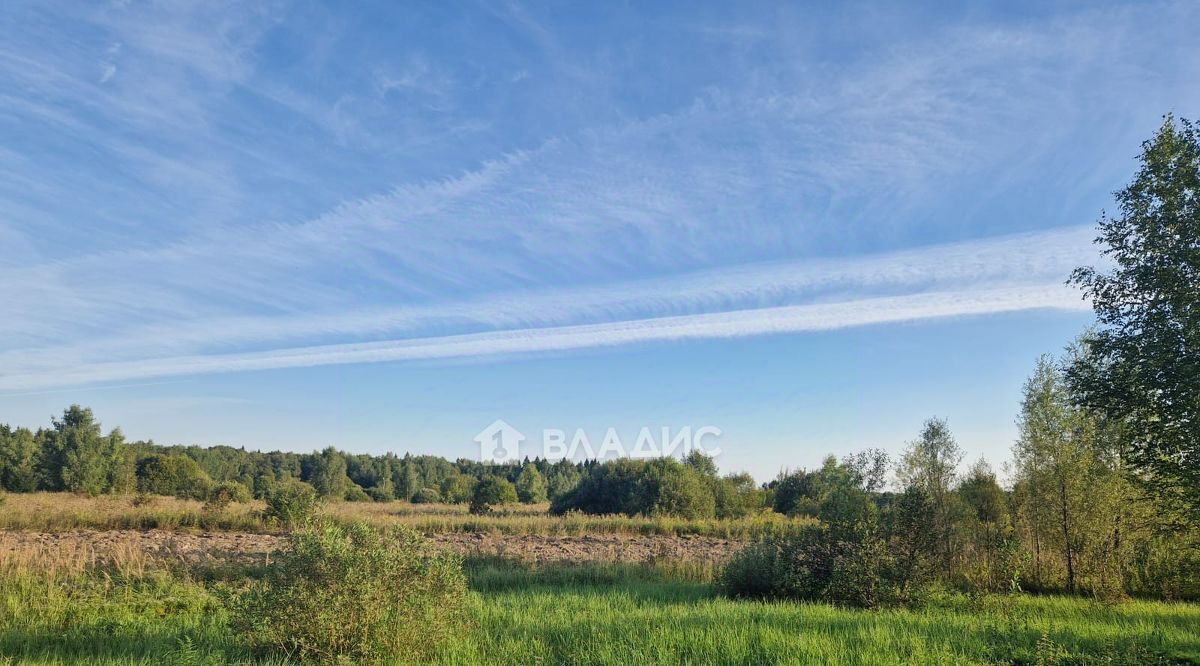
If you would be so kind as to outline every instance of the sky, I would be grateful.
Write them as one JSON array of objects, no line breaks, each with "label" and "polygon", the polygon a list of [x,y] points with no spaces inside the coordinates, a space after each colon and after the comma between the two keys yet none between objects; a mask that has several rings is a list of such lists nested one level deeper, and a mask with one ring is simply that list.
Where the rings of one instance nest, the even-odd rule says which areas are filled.
[{"label": "sky", "polygon": [[1200,107],[1200,6],[1193,2],[814,3],[224,2],[14,2],[0,4],[0,336],[0,422],[38,427],[71,403],[84,404],[131,440],[305,451],[333,445],[345,450],[479,457],[475,434],[499,417],[531,437],[550,427],[600,440],[610,427],[631,441],[640,429],[719,427],[720,467],[760,478],[870,446],[898,453],[931,415],[946,419],[968,457],[1002,465],[1014,439],[1022,383],[1040,354],[1057,354],[1092,321],[1088,302],[1064,282],[1073,267],[1100,262],[1093,225],[1135,169],[1139,148],[1169,113],[1195,118]]}]

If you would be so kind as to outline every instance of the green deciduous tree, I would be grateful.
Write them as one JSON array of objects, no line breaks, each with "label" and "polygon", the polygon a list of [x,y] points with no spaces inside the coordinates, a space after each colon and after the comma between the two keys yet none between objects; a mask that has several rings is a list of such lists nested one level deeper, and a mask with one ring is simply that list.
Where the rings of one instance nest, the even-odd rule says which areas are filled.
[{"label": "green deciduous tree", "polygon": [[758,510],[763,506],[764,493],[756,484],[752,476],[747,473],[735,473],[714,481],[714,496],[716,504],[716,517],[721,518],[740,518]]},{"label": "green deciduous tree", "polygon": [[546,473],[549,499],[554,500],[564,496],[576,487],[582,477],[578,467],[569,460],[563,459],[550,466]]},{"label": "green deciduous tree", "polygon": [[527,504],[545,502],[547,498],[547,489],[545,479],[532,462],[527,462],[523,466],[516,483],[516,490],[520,501]]},{"label": "green deciduous tree", "polygon": [[1086,339],[1086,351],[1069,366],[1067,376],[1076,401],[1122,424],[1129,439],[1129,461],[1155,493],[1176,500],[1188,513],[1193,525],[1200,521],[1200,132],[1192,123],[1167,117],[1155,137],[1143,144],[1140,168],[1128,187],[1116,193],[1119,215],[1101,217],[1097,242],[1113,263],[1109,271],[1086,266],[1075,271],[1071,279],[1092,301],[1099,325]]},{"label": "green deciduous tree", "polygon": [[717,512],[712,483],[720,480],[706,476],[675,458],[660,458],[649,460],[639,460],[623,458],[591,465],[577,486],[569,492],[554,499],[551,506],[552,513],[560,514],[573,510],[591,514],[667,515],[691,518],[711,518]]},{"label": "green deciduous tree", "polygon": [[421,481],[414,462],[406,459],[397,464],[393,476],[396,500],[409,501],[422,488]]},{"label": "green deciduous tree", "polygon": [[350,481],[347,475],[347,463],[342,454],[333,447],[327,447],[314,457],[309,482],[321,497],[341,499],[345,497]]},{"label": "green deciduous tree", "polygon": [[680,464],[673,459],[662,458],[648,463],[647,468],[648,472],[643,486],[649,507],[644,513],[652,515],[672,516],[690,519],[711,518],[715,516],[716,507],[714,495],[710,481],[716,481],[715,477],[705,476],[694,467]]},{"label": "green deciduous tree", "polygon": [[957,488],[957,493],[964,511],[959,525],[964,549],[964,574],[972,588],[994,591],[1010,590],[1014,583],[1019,583],[1019,572],[1014,570],[1016,541],[1011,538],[1011,527],[1007,497],[997,481],[995,473],[987,463],[981,459],[970,469]]},{"label": "green deciduous tree", "polygon": [[33,432],[25,428],[12,428],[5,424],[0,424],[0,488],[12,492],[31,492],[37,489],[37,480],[36,459],[38,452],[38,445]]},{"label": "green deciduous tree", "polygon": [[1119,471],[1112,467],[1098,429],[1100,425],[1085,412],[1072,404],[1064,379],[1050,358],[1043,356],[1025,386],[1021,414],[1018,421],[1019,437],[1013,450],[1017,500],[1023,523],[1034,543],[1035,572],[1043,584],[1050,576],[1048,557],[1054,555],[1063,568],[1066,590],[1076,591],[1084,574],[1093,579],[1103,573],[1096,554],[1107,547],[1117,512]]},{"label": "green deciduous tree", "polygon": [[213,484],[212,480],[196,461],[186,455],[151,454],[138,460],[136,468],[137,487],[140,492],[162,495],[174,496],[187,499],[206,499]]},{"label": "green deciduous tree", "polygon": [[93,495],[130,489],[133,482],[133,471],[120,430],[115,428],[108,435],[104,435],[91,410],[73,405],[64,411],[62,418],[53,420],[53,427],[44,434],[39,462],[39,470],[47,490],[64,490]]},{"label": "green deciduous tree", "polygon": [[493,506],[518,503],[519,499],[515,488],[509,480],[496,476],[487,476],[479,481],[475,486],[469,509],[471,513],[478,514],[488,513]]},{"label": "green deciduous tree", "polygon": [[459,504],[469,502],[473,494],[475,483],[475,479],[469,476],[462,474],[454,473],[443,480],[440,486],[443,501],[454,504]]},{"label": "green deciduous tree", "polygon": [[958,476],[957,469],[963,454],[944,420],[932,418],[925,422],[919,438],[909,443],[897,469],[897,475],[903,487],[920,489],[928,500],[929,513],[927,527],[939,544],[939,558],[941,566],[947,571],[952,570],[955,553],[954,528],[958,511],[958,503],[953,491]]}]

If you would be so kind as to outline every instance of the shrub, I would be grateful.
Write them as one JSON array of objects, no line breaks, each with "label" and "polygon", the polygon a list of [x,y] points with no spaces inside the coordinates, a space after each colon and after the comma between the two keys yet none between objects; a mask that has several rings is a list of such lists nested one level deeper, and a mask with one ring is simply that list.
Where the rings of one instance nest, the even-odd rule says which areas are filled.
[{"label": "shrub", "polygon": [[742,518],[760,509],[763,505],[763,492],[757,488],[752,477],[748,474],[732,474],[720,479],[711,479],[715,503],[716,518]]},{"label": "shrub", "polygon": [[595,515],[606,514],[673,516],[688,518],[713,518],[716,512],[716,502],[710,477],[671,457],[651,460],[620,459],[591,467],[575,488],[565,494],[555,498],[551,506],[551,512],[560,515],[573,510]]},{"label": "shrub", "polygon": [[476,481],[473,477],[462,474],[454,474],[444,479],[441,484],[441,494],[446,502],[455,504],[459,504],[469,502],[473,496]]},{"label": "shrub", "polygon": [[231,481],[224,481],[216,484],[210,488],[204,507],[206,511],[213,512],[222,510],[235,502],[248,502],[251,498],[250,490],[240,483]]},{"label": "shrub", "polygon": [[320,503],[320,499],[315,490],[309,484],[293,479],[288,479],[272,487],[266,499],[266,509],[263,517],[287,527],[305,524],[313,518]]},{"label": "shrub", "polygon": [[369,502],[373,501],[373,497],[360,486],[352,482],[346,484],[344,496],[344,501],[355,502]]},{"label": "shrub", "polygon": [[869,531],[854,534],[832,530],[827,525],[813,525],[794,532],[768,535],[750,544],[731,558],[718,577],[718,589],[727,596],[741,598],[786,599],[826,602],[864,608],[897,605],[915,601],[919,590],[912,588],[895,567],[886,541]]},{"label": "shrub", "polygon": [[713,488],[699,472],[687,466],[671,464],[660,467],[650,466],[651,471],[650,482],[646,485],[653,489],[647,494],[653,498],[648,513],[664,516],[673,516],[689,519],[711,518],[715,516],[715,500]]},{"label": "shrub", "polygon": [[512,483],[502,477],[490,476],[483,479],[476,484],[471,501],[469,511],[473,514],[479,515],[489,513],[493,505],[512,504],[519,502],[517,493]]},{"label": "shrub", "polygon": [[394,491],[390,488],[372,486],[365,491],[372,501],[377,502],[388,502],[394,500]]},{"label": "shrub", "polygon": [[722,594],[735,598],[746,598],[765,599],[775,597],[780,573],[783,567],[779,541],[769,539],[761,539],[747,545],[728,561],[718,576],[717,585]]},{"label": "shrub", "polygon": [[145,493],[178,497],[184,499],[206,500],[214,482],[195,460],[185,455],[171,454],[152,454],[139,460],[136,467],[137,491]]},{"label": "shrub", "polygon": [[419,490],[411,499],[412,503],[419,504],[424,504],[437,503],[441,501],[441,496],[437,489],[428,487]]},{"label": "shrub", "polygon": [[138,508],[151,505],[155,500],[155,496],[149,493],[138,491],[130,498],[130,502],[133,507]]},{"label": "shrub", "polygon": [[321,521],[290,536],[290,548],[251,587],[231,600],[231,623],[256,646],[273,649],[295,659],[328,661],[343,660],[366,663],[419,660],[462,623],[467,587],[459,558],[433,551],[426,540],[410,528],[398,527],[382,530],[359,523],[344,525]]}]

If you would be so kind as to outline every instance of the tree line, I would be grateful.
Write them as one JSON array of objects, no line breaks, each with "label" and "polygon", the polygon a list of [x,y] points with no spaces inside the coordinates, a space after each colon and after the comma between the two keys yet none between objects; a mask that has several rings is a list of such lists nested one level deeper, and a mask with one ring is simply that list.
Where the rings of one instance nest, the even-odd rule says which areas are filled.
[{"label": "tree line", "polygon": [[280,451],[264,452],[226,446],[162,446],[150,441],[127,442],[118,427],[105,433],[91,409],[72,404],[48,426],[34,430],[0,423],[0,488],[9,492],[62,491],[93,495],[141,492],[203,501],[217,488],[235,484],[246,497],[265,499],[278,485],[294,481],[309,485],[321,498],[352,501],[391,501],[468,503],[475,497],[477,486],[486,481],[489,493],[498,496],[488,504],[512,502],[540,503],[568,492],[595,461],[584,462],[533,460],[509,464],[492,464],[463,459],[452,462],[433,455],[351,454],[332,447],[306,454]]},{"label": "tree line", "polygon": [[[468,503],[476,514],[508,502],[550,502],[551,511],[730,519],[763,511],[813,518],[822,526],[800,539],[765,544],[729,569],[732,593],[779,594],[778,584],[824,585],[817,597],[843,590],[904,596],[911,583],[931,575],[979,589],[1024,588],[1200,597],[1200,265],[1200,135],[1191,123],[1168,116],[1154,138],[1143,145],[1140,168],[1131,184],[1116,194],[1120,214],[1101,218],[1097,242],[1112,264],[1108,270],[1081,267],[1069,278],[1092,301],[1098,320],[1061,358],[1041,357],[1024,387],[1007,488],[1000,485],[994,471],[982,460],[961,474],[963,455],[946,422],[931,418],[896,462],[878,449],[827,461],[818,469],[787,472],[760,486],[746,474],[720,475],[712,460],[694,452],[683,460],[535,461],[498,465],[428,456],[347,454],[332,447],[308,454],[126,443],[118,428],[105,434],[90,410],[74,405],[39,431],[0,425],[0,488],[13,492],[44,490],[98,494],[137,491],[203,499],[214,494],[268,498],[282,485],[304,484],[321,497],[346,500]],[[777,569],[781,562],[804,563],[802,572]]]}]

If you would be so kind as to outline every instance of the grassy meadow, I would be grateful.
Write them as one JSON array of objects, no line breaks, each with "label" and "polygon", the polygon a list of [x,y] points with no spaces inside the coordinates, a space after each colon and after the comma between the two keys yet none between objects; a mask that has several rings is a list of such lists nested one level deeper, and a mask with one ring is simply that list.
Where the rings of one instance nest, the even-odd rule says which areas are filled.
[{"label": "grassy meadow", "polygon": [[[497,557],[468,556],[464,563],[469,587],[465,627],[422,662],[441,664],[810,664],[1200,664],[1200,605],[1140,600],[1106,603],[1078,597],[995,594],[974,597],[948,591],[935,592],[919,607],[864,611],[817,603],[732,600],[719,595],[714,587],[715,567],[699,562],[532,563]],[[200,566],[150,556],[132,546],[101,562],[83,551],[16,549],[0,552],[0,664],[285,664],[286,656],[258,653],[233,630],[224,600],[261,574],[261,565],[218,562]],[[545,506],[524,507],[479,518],[447,505],[331,503],[322,509],[327,518],[383,524],[402,524],[433,534],[448,531],[562,535],[597,533],[751,535],[786,518],[752,518],[736,521],[693,521],[545,515]],[[255,505],[235,505],[213,515],[199,503],[166,498],[142,499],[33,494],[8,497],[0,512],[0,526],[9,531],[155,528],[267,531]]]},{"label": "grassy meadow", "polygon": [[[813,522],[768,512],[737,519],[686,519],[674,517],[632,517],[621,515],[587,515],[573,512],[562,516],[549,515],[547,504],[500,506],[485,516],[471,515],[464,504],[417,504],[395,501],[391,502],[331,502],[320,508],[319,516],[342,521],[360,521],[377,526],[404,525],[426,534],[463,533],[487,533],[520,535],[575,536],[593,534],[698,535],[737,539],[751,538],[765,531]],[[7,495],[0,513],[0,530],[59,531],[77,529],[117,530],[126,529],[206,530],[257,533],[279,533],[279,527],[262,519],[263,502],[235,503],[217,511],[206,511],[203,502],[163,496],[131,496],[109,495],[90,497],[66,493],[39,492]]]},{"label": "grassy meadow", "polygon": [[[1138,601],[1110,604],[1075,598],[998,595],[975,599],[946,592],[914,610],[860,611],[820,604],[737,601],[717,597],[706,580],[656,567],[621,565],[558,565],[536,568],[489,558],[465,563],[469,579],[468,626],[430,658],[437,664],[701,664],[834,663],[857,664],[1171,664],[1200,663],[1200,605]],[[9,560],[0,583],[0,663],[43,664],[164,664],[289,663],[280,657],[256,655],[231,632],[220,597],[254,571],[169,571],[128,560],[105,570],[63,567],[52,571]]]}]

